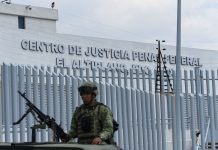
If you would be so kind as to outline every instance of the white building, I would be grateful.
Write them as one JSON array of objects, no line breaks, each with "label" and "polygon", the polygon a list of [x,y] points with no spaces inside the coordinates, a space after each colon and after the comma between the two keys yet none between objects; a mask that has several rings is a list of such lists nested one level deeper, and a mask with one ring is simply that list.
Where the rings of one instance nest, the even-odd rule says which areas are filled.
[{"label": "white building", "polygon": [[[58,11],[54,9],[36,7],[28,5],[5,4],[1,2],[0,7],[0,63],[6,63],[30,65],[34,65],[63,66],[72,68],[85,67],[104,67],[126,68],[137,68],[137,67],[147,70],[147,68],[155,68],[156,64],[157,44],[143,43],[118,40],[71,35],[56,33],[56,22],[58,19]],[[181,62],[183,68],[201,67],[206,69],[217,68],[217,60],[218,52],[216,51],[188,48],[182,48],[182,55]],[[176,46],[171,46],[161,45],[161,48],[166,48],[167,50],[163,52],[167,57],[167,66],[170,68],[175,68],[175,64]]]},{"label": "white building", "polygon": [[[43,8],[27,5],[5,4],[0,2],[0,64],[6,63],[7,64],[39,66],[63,67],[74,68],[109,68],[122,69],[138,68],[147,72],[150,67],[152,69],[156,68],[157,54],[157,44],[145,43],[108,39],[92,37],[79,36],[56,33],[56,22],[58,19],[58,11],[54,9]],[[182,58],[181,59],[182,69],[188,70],[196,67],[200,67],[203,69],[217,69],[218,64],[217,60],[218,56],[218,51],[188,48],[182,48],[181,51]],[[176,53],[176,47],[174,46],[161,45],[161,48],[167,48],[163,52],[166,58],[168,68],[175,69],[176,59],[175,57]],[[4,104],[7,109],[10,106],[6,99]],[[6,117],[6,123],[10,124]],[[171,135],[167,133],[167,137]],[[189,140],[189,145],[190,143],[190,137]]]}]

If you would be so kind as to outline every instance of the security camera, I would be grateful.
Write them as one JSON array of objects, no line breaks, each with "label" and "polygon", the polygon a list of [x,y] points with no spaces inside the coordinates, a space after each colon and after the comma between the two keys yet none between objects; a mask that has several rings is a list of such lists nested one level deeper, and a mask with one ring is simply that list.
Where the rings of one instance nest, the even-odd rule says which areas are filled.
[{"label": "security camera", "polygon": [[25,8],[29,10],[31,10],[32,9],[31,5],[27,5]]}]

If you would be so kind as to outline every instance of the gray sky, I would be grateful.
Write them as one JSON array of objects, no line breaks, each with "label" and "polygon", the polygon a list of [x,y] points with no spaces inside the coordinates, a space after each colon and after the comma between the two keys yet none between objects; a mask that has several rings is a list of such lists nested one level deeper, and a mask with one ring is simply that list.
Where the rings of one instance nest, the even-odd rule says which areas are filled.
[{"label": "gray sky", "polygon": [[[50,7],[51,2],[55,1],[55,8],[59,10],[59,20],[57,23],[57,32],[62,33],[86,36],[100,37],[105,38],[151,43],[156,43],[156,39],[166,40],[166,45],[176,45],[176,34],[177,0],[12,0],[12,3],[31,5],[43,7]],[[218,10],[218,0],[182,0],[182,47],[188,47],[197,48],[218,50],[218,16],[217,18]]]}]

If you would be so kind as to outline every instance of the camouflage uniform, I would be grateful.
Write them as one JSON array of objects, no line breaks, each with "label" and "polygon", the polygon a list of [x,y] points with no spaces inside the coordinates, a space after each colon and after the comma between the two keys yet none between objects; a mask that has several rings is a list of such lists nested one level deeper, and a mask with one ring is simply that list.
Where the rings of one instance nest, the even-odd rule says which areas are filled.
[{"label": "camouflage uniform", "polygon": [[111,110],[106,106],[99,103],[95,101],[93,105],[92,106],[88,106],[84,105],[84,104],[77,108],[73,115],[71,125],[71,129],[69,132],[69,136],[73,138],[78,138],[78,143],[83,144],[91,144],[94,138],[96,137],[100,137],[103,143],[107,143],[110,144],[112,139],[113,133],[113,118]]}]

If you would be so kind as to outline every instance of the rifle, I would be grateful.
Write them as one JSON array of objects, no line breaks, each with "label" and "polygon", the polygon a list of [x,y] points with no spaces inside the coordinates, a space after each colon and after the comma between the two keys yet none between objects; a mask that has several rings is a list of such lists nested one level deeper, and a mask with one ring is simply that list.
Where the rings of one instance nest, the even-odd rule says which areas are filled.
[{"label": "rifle", "polygon": [[[52,129],[53,133],[54,133],[55,139],[57,142],[60,139],[65,142],[67,138],[67,141],[69,137],[64,131],[61,127],[61,126],[56,123],[55,119],[50,117],[50,116],[45,114],[38,109],[26,96],[26,92],[22,93],[19,91],[17,92],[26,100],[26,104],[29,108],[25,113],[18,121],[13,123],[13,125],[19,124],[27,115],[30,111],[33,115],[33,116],[36,120],[36,121],[40,123],[40,125],[34,125],[32,128],[32,142],[35,142],[35,129],[38,128],[42,128],[43,123],[44,124],[48,126],[48,128]],[[36,114],[38,116],[38,120],[36,116]]]}]

